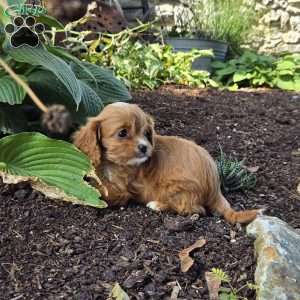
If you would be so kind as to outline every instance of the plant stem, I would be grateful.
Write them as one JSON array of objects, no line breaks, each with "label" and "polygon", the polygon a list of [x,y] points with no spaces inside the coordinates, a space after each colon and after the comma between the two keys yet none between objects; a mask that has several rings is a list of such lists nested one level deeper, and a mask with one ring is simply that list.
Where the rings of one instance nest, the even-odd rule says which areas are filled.
[{"label": "plant stem", "polygon": [[9,75],[25,90],[32,100],[41,111],[45,113],[49,110],[48,109],[38,97],[35,93],[23,79],[15,73],[12,69],[5,61],[0,58],[0,64]]}]

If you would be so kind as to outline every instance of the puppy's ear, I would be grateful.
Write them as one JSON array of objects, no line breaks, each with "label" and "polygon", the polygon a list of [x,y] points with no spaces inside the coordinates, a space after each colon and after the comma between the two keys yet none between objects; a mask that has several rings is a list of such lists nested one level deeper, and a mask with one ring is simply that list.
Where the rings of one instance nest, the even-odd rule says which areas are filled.
[{"label": "puppy's ear", "polygon": [[155,123],[153,118],[151,118],[153,117],[147,114],[146,116],[148,125],[149,128],[151,133],[149,137],[149,139],[152,141],[150,141],[153,146],[154,143],[155,128],[154,130]]},{"label": "puppy's ear", "polygon": [[73,136],[73,141],[74,145],[88,156],[92,162],[94,166],[99,166],[101,161],[101,141],[100,122],[99,118],[90,118],[85,126],[81,127]]}]

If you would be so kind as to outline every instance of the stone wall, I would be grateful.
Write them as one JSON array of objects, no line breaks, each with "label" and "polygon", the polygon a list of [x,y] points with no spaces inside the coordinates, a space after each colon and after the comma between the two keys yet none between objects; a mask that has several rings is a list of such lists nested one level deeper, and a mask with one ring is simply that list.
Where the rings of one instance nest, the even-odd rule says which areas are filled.
[{"label": "stone wall", "polygon": [[[256,0],[256,8],[257,12],[261,17],[258,25],[255,29],[255,31],[252,37],[253,41],[250,45],[260,52],[269,53],[296,52],[300,52],[300,0]],[[172,0],[167,0],[163,1],[148,1],[152,3],[156,2],[156,11],[162,13],[167,19],[171,20],[173,12],[179,9],[180,1]],[[126,0],[130,2],[132,0]],[[178,5],[176,9],[176,4]]]},{"label": "stone wall", "polygon": [[261,52],[279,53],[284,52],[300,52],[300,0],[258,0],[256,7],[257,11],[262,14],[257,31],[254,37],[254,41],[253,46]]}]

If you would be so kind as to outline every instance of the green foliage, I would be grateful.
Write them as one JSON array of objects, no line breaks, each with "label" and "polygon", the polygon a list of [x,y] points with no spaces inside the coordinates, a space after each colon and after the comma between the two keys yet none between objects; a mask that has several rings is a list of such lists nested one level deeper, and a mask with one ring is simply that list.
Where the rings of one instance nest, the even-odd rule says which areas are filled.
[{"label": "green foliage", "polygon": [[0,170],[6,173],[16,176],[23,176],[30,179],[37,178],[43,183],[47,184],[48,186],[57,188],[72,197],[64,200],[72,201],[75,203],[102,208],[107,206],[104,201],[98,199],[100,196],[96,190],[88,185],[82,178],[91,171],[92,167],[89,159],[72,145],[63,141],[59,141],[48,138],[38,133],[19,133],[21,134],[11,135],[0,140]]},{"label": "green foliage", "polygon": [[203,87],[212,82],[209,78],[209,73],[205,71],[192,70],[192,62],[197,58],[204,56],[212,56],[212,52],[207,50],[203,51],[195,49],[188,53],[180,52],[175,53],[171,46],[166,45],[152,44],[147,45],[137,41],[135,42],[129,42],[121,48],[116,50],[113,54],[103,51],[88,55],[87,59],[92,62],[112,68],[116,76],[121,79],[132,88],[146,88],[153,89],[158,87],[163,84],[179,84],[197,87]]},{"label": "green foliage", "polygon": [[203,56],[210,57],[214,54],[209,50],[197,50],[195,49],[190,52],[186,53],[181,52],[175,53],[170,45],[148,44],[137,39],[139,34],[149,28],[150,24],[142,24],[135,28],[131,29],[127,29],[117,34],[103,34],[97,39],[88,43],[83,43],[84,35],[78,33],[76,36],[69,39],[73,44],[71,47],[72,51],[85,50],[84,59],[94,64],[110,68],[118,78],[124,81],[126,85],[134,89],[141,88],[146,88],[153,89],[158,87],[163,84],[179,84],[197,87],[204,87],[207,85],[217,86],[215,82],[209,78],[209,73],[205,71],[192,70],[192,62],[196,59]]},{"label": "green foliage", "polygon": [[226,282],[227,283],[231,281],[230,277],[221,269],[217,268],[212,268],[212,273],[214,274],[215,278],[222,282]]},{"label": "green foliage", "polygon": [[[0,51],[5,53],[4,57],[7,64],[37,93],[39,97],[46,105],[55,104],[63,104],[68,108],[76,121],[81,123],[85,121],[88,116],[94,116],[98,114],[106,104],[116,101],[129,101],[131,97],[126,87],[121,81],[114,77],[111,71],[89,63],[81,61],[61,48],[55,47],[49,44],[47,48],[42,44],[38,47],[34,48],[24,45],[18,48],[12,48],[7,41],[0,45]],[[0,67],[0,110],[5,109],[5,116],[0,123],[0,131],[7,133],[20,132],[13,124],[13,120],[15,120],[15,113],[1,103],[13,105],[23,106],[26,95],[25,91]],[[47,16],[43,16],[41,21],[45,21],[48,25],[61,28],[61,24],[53,18]],[[3,30],[4,22],[0,23],[0,31]],[[22,120],[19,125],[26,124],[26,119]]]},{"label": "green foliage", "polygon": [[231,283],[231,279],[228,274],[225,273],[222,269],[216,268],[212,268],[212,270],[211,271],[217,281],[218,280],[221,284],[223,283],[227,284],[228,288],[224,287],[220,288],[219,297],[220,300],[240,300],[238,299],[248,300],[245,298],[239,297],[239,293],[246,288],[253,290],[258,290],[258,287],[254,284],[246,282],[248,283],[238,289],[234,288]]},{"label": "green foliage", "polygon": [[176,20],[177,24],[168,31],[167,34],[173,36],[182,36],[186,37],[197,36],[209,40],[217,40],[227,42],[234,55],[241,52],[241,46],[249,41],[249,34],[253,31],[253,27],[256,23],[259,17],[255,9],[255,1],[253,0],[248,1],[242,0],[194,0],[192,1],[187,1],[180,10],[176,9]]},{"label": "green foliage", "polygon": [[258,18],[257,13],[254,8],[255,6],[255,1],[249,0],[251,1],[239,0],[198,0],[193,1],[192,10],[194,15],[195,29],[200,36],[212,40],[218,40],[227,42],[234,53],[239,53],[241,45],[245,44],[248,40],[249,34],[253,29],[253,25],[255,25]]},{"label": "green foliage", "polygon": [[22,103],[24,99],[26,94],[23,88],[21,87],[9,76],[3,75],[5,76],[0,77],[0,103],[7,103],[11,105],[20,104]]},{"label": "green foliage", "polygon": [[249,51],[246,51],[243,55],[224,63],[220,62],[214,62],[213,66],[215,70],[215,76],[213,77],[216,81],[232,90],[235,90],[241,87],[261,87],[259,86],[276,87],[285,90],[300,91],[300,54],[290,54],[277,58],[270,56],[257,54]]},{"label": "green foliage", "polygon": [[220,156],[216,162],[220,179],[221,187],[222,191],[225,193],[241,190],[241,191],[254,188],[256,184],[256,176],[248,171],[243,165],[243,161],[233,160],[230,158],[228,159],[224,153],[220,147]]}]

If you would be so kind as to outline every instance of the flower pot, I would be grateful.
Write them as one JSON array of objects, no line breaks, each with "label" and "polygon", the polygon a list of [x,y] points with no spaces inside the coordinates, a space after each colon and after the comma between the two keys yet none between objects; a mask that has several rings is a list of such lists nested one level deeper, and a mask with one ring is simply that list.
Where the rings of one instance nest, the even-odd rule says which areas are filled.
[{"label": "flower pot", "polygon": [[[165,43],[172,45],[175,51],[180,51],[187,52],[194,48],[196,49],[203,50],[212,49],[214,53],[214,59],[224,61],[228,50],[228,44],[224,42],[205,40],[198,38],[193,38],[171,37],[165,38]],[[195,60],[193,64],[193,69],[204,70],[211,71],[211,64],[212,58],[206,57],[202,57]]]}]

